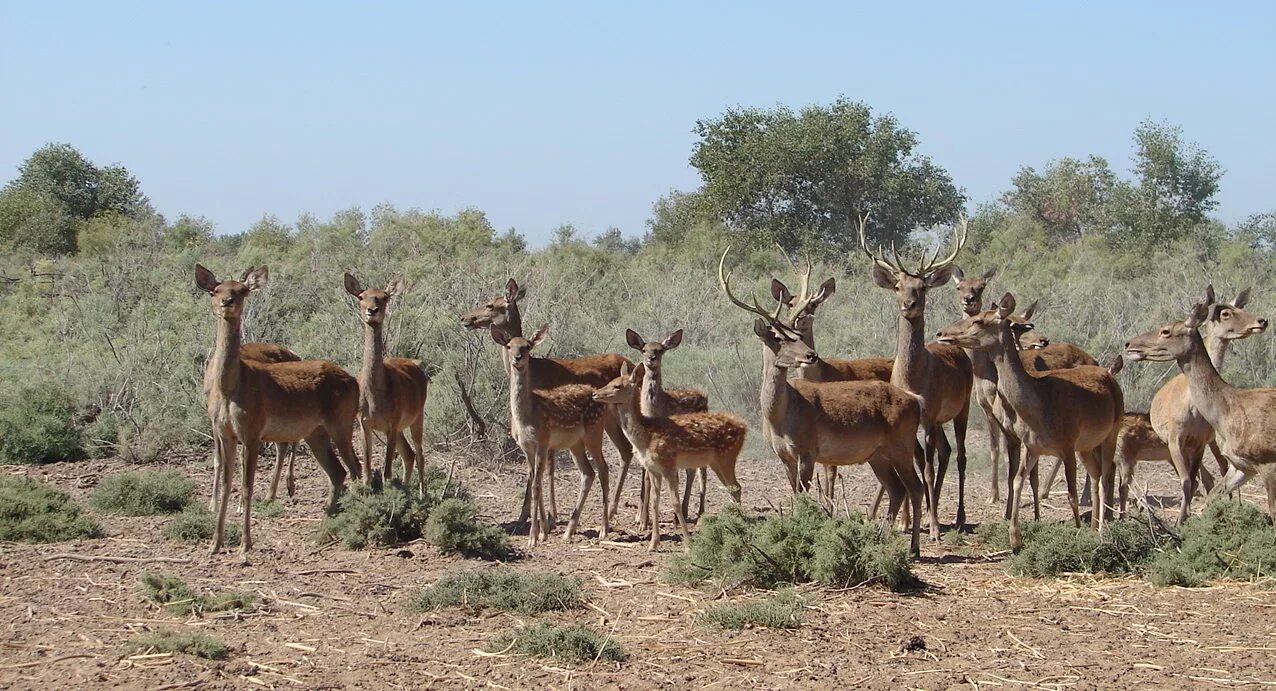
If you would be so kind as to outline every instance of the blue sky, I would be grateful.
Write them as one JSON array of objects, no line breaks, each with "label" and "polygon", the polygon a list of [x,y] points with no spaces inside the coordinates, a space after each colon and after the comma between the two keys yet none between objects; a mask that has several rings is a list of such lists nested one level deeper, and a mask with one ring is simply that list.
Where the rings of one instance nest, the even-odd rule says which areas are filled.
[{"label": "blue sky", "polygon": [[639,235],[654,199],[672,188],[694,189],[699,177],[689,165],[694,122],[735,106],[824,104],[842,94],[893,114],[920,136],[923,151],[948,170],[974,203],[998,196],[1018,168],[1063,156],[1103,155],[1123,170],[1130,158],[1132,129],[1146,117],[1172,122],[1218,158],[1226,169],[1218,215],[1229,222],[1276,208],[1272,185],[1276,145],[1276,3],[1130,2],[1083,8],[1074,3],[755,3],[240,3],[42,3],[13,1],[0,4],[0,179],[8,179],[30,151],[49,141],[69,141],[98,163],[120,162],[136,174],[158,210],[207,216],[224,232],[239,232],[268,212],[290,222],[303,210],[325,217],[336,210],[385,202],[448,212],[471,206],[485,210],[499,230],[514,226],[539,244],[554,226],[570,222],[590,236],[612,225]]}]

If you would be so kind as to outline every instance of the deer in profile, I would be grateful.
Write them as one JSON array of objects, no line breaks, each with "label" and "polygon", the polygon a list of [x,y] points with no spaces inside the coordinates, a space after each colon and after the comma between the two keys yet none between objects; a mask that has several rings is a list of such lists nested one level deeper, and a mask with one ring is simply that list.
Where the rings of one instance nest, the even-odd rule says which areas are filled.
[{"label": "deer in profile", "polygon": [[1008,292],[994,309],[984,311],[949,325],[939,331],[939,342],[990,352],[996,367],[999,398],[1011,409],[1010,429],[1022,444],[1022,460],[1011,489],[1010,540],[1013,550],[1022,548],[1019,514],[1023,485],[1043,453],[1064,459],[1070,503],[1075,523],[1080,524],[1075,471],[1077,453],[1081,454],[1089,475],[1094,479],[1092,524],[1101,528],[1112,499],[1114,472],[1113,457],[1124,409],[1123,393],[1112,375],[1103,367],[1085,366],[1031,374],[1016,351],[1010,318],[1015,308],[1015,298]]},{"label": "deer in profile", "polygon": [[[1190,504],[1196,488],[1197,470],[1201,469],[1205,447],[1210,447],[1219,463],[1220,472],[1228,473],[1226,455],[1215,441],[1217,431],[1195,403],[1193,391],[1186,374],[1179,374],[1165,384],[1154,396],[1149,410],[1151,427],[1168,446],[1172,462],[1181,481],[1179,522],[1185,521],[1190,512]],[[1206,314],[1199,324],[1205,332],[1201,340],[1214,369],[1220,371],[1231,342],[1266,332],[1268,321],[1246,310],[1250,289],[1243,289],[1230,303],[1217,300],[1212,284],[1206,288]],[[1200,479],[1205,482],[1207,472]],[[1207,485],[1206,491],[1213,489]]]},{"label": "deer in profile", "polygon": [[[346,272],[343,278],[345,290],[357,301],[357,314],[364,327],[362,363],[358,376],[360,392],[359,403],[359,419],[364,441],[364,476],[372,477],[373,431],[386,434],[386,445],[383,478],[390,480],[395,454],[401,452],[404,458],[403,483],[410,485],[414,466],[418,469],[422,492],[425,488],[424,448],[423,443],[424,409],[428,393],[429,378],[419,360],[399,357],[386,357],[383,327],[391,300],[403,294],[404,286],[400,279],[392,280],[384,289],[364,288],[355,276]],[[404,430],[411,430],[413,444],[409,445]]]},{"label": "deer in profile", "polygon": [[957,526],[965,524],[964,496],[966,461],[965,441],[973,377],[972,364],[962,349],[945,343],[927,343],[925,337],[925,310],[927,293],[932,288],[949,283],[955,262],[967,239],[966,220],[962,217],[954,230],[954,250],[942,260],[938,259],[939,249],[929,260],[924,256],[916,268],[906,268],[895,250],[891,260],[869,249],[866,234],[867,216],[859,223],[860,247],[872,261],[872,279],[879,287],[894,292],[899,308],[896,356],[892,370],[891,384],[921,397],[922,427],[925,432],[925,483],[931,506],[937,506],[952,449],[943,433],[943,425],[952,422],[957,448],[958,491]]},{"label": "deer in profile", "polygon": [[[659,342],[647,341],[633,329],[626,329],[626,340],[629,346],[641,353],[640,413],[647,417],[665,417],[676,414],[708,411],[708,398],[703,392],[693,389],[679,389],[669,392],[663,388],[663,357],[669,351],[678,347],[682,343],[683,329],[678,329]],[[694,470],[689,468],[681,501],[684,518],[688,514],[694,476]],[[703,466],[699,469],[701,482],[697,516],[704,515],[707,486],[707,468]],[[647,513],[648,501],[644,498],[640,512],[640,524],[645,528],[648,522]],[[645,475],[645,465],[642,491],[644,495],[649,489],[647,482],[650,478]],[[632,444],[632,435],[626,434]],[[621,418],[622,430],[625,423]]]},{"label": "deer in profile", "polygon": [[[218,281],[203,265],[196,265],[195,279],[198,287],[210,295],[217,326],[215,349],[205,371],[206,408],[212,427],[222,489],[211,551],[214,555],[222,548],[229,498],[229,488],[238,444],[243,444],[242,487],[243,526],[240,550],[245,554],[251,547],[251,519],[252,497],[259,447],[262,442],[289,442],[305,439],[329,480],[328,511],[334,511],[344,485],[347,470],[358,478],[360,465],[352,443],[353,426],[358,410],[358,384],[355,378],[330,361],[310,360],[264,363],[241,358],[243,305],[251,293],[267,286],[268,270],[265,266],[247,271],[241,280]],[[340,453],[345,468],[332,456],[331,445]]]},{"label": "deer in profile", "polygon": [[490,329],[493,340],[504,349],[510,385],[510,431],[528,460],[531,503],[528,545],[532,546],[546,539],[551,526],[545,513],[541,481],[550,471],[554,449],[569,449],[580,475],[580,486],[577,503],[567,526],[565,539],[570,540],[574,535],[587,497],[597,474],[602,490],[602,537],[609,535],[608,497],[609,471],[602,453],[604,406],[593,399],[594,387],[578,384],[567,384],[546,388],[534,388],[531,377],[532,349],[544,339],[549,326],[542,326],[530,339],[509,335],[499,326]]},{"label": "deer in profile", "polygon": [[736,503],[740,503],[741,489],[735,474],[735,467],[747,433],[747,424],[735,414],[717,412],[696,412],[671,415],[646,415],[642,410],[643,390],[653,374],[643,372],[645,365],[641,363],[633,370],[623,364],[620,376],[593,394],[594,400],[613,405],[617,410],[622,426],[650,480],[648,490],[652,527],[649,550],[657,550],[660,541],[659,508],[662,481],[669,487],[675,508],[675,518],[684,538],[683,549],[689,549],[690,537],[684,503],[679,501],[678,471],[686,470],[690,481],[692,468],[711,469]]},{"label": "deer in profile", "polygon": [[1233,493],[1255,474],[1261,474],[1265,480],[1269,514],[1276,518],[1276,476],[1271,472],[1276,455],[1276,388],[1242,389],[1232,386],[1221,377],[1198,329],[1209,320],[1216,305],[1208,300],[1197,303],[1184,321],[1171,322],[1134,338],[1125,345],[1126,356],[1135,361],[1176,362],[1185,377],[1192,406],[1214,430],[1214,440],[1230,468],[1212,492]]},{"label": "deer in profile", "polygon": [[[718,267],[720,289],[734,305],[756,316],[753,331],[762,344],[762,371],[760,395],[764,438],[782,462],[794,493],[809,490],[815,464],[842,465],[868,463],[890,498],[885,521],[891,523],[906,498],[910,503],[912,549],[918,555],[922,498],[926,494],[914,465],[914,450],[921,411],[919,397],[883,381],[845,381],[821,383],[787,378],[788,370],[816,362],[817,357],[798,332],[779,321],[779,310],[770,314],[754,300],[751,305],[739,299],[730,290],[730,274],[724,270],[729,248],[723,254]],[[929,506],[932,536],[938,538],[935,505]]]}]

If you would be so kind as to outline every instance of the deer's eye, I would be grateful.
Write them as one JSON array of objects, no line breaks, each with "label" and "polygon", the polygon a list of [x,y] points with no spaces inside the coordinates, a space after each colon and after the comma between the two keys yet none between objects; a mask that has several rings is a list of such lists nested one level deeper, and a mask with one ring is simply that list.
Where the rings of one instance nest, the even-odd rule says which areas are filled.
[{"label": "deer's eye", "polygon": [[1163,329],[1161,332],[1161,336],[1167,338],[1171,335],[1171,333],[1169,329]]},{"label": "deer's eye", "polygon": [[1223,310],[1220,314],[1220,318],[1225,319],[1230,319],[1233,313],[1229,310]]}]

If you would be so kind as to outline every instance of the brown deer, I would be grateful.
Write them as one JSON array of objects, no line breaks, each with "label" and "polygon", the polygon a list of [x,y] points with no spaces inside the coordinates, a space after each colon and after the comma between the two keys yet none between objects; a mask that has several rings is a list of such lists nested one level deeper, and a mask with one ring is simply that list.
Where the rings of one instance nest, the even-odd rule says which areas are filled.
[{"label": "brown deer", "polygon": [[1102,367],[1086,366],[1030,374],[1016,351],[1010,318],[1015,308],[1015,298],[1007,292],[996,308],[967,317],[940,330],[939,341],[961,347],[989,351],[996,366],[998,392],[1013,414],[1009,428],[1022,443],[1022,460],[1011,491],[1010,540],[1013,550],[1023,547],[1018,514],[1024,483],[1042,453],[1064,458],[1071,509],[1075,523],[1080,524],[1075,471],[1076,453],[1081,453],[1088,473],[1095,478],[1092,523],[1101,529],[1113,492],[1113,455],[1124,409],[1122,390],[1109,372]]},{"label": "brown deer", "polygon": [[[621,365],[630,362],[618,354],[602,354],[573,358],[531,358],[529,365],[532,389],[547,389],[569,384],[579,384],[596,388],[603,386],[619,375]],[[519,286],[515,279],[509,278],[504,295],[497,296],[461,315],[460,322],[468,329],[499,328],[511,337],[524,337],[519,302],[526,296],[526,288]],[[604,430],[617,449],[621,458],[621,472],[609,513],[614,513],[618,506],[621,490],[632,454],[632,448],[622,431],[614,414],[605,406]],[[547,477],[550,498],[547,522],[552,526],[556,521],[556,502],[551,462]],[[527,522],[531,496],[529,484],[525,491],[519,522]]]},{"label": "brown deer", "polygon": [[[887,525],[892,521],[906,497],[910,503],[912,551],[918,555],[922,498],[925,492],[913,464],[921,406],[917,396],[883,381],[811,382],[787,377],[788,370],[815,362],[817,357],[813,349],[802,341],[801,335],[778,320],[780,308],[772,315],[754,301],[750,305],[733,296],[724,264],[731,247],[726,248],[719,263],[719,285],[735,306],[759,317],[754,323],[754,332],[763,345],[760,396],[764,437],[783,464],[793,492],[808,491],[815,464],[842,465],[868,463],[890,497],[886,519]],[[930,505],[932,536],[938,537],[934,504]]]},{"label": "brown deer", "polygon": [[[357,314],[364,327],[362,364],[358,376],[360,388],[359,419],[364,441],[364,475],[372,478],[372,447],[375,430],[386,434],[386,445],[383,476],[387,481],[391,477],[394,458],[400,450],[404,458],[403,483],[410,485],[414,466],[418,466],[421,489],[425,490],[425,473],[423,440],[424,408],[428,393],[429,378],[419,360],[399,357],[386,357],[383,326],[391,300],[403,294],[404,286],[400,279],[393,280],[384,289],[364,288],[353,274],[345,273],[343,279],[345,290],[357,300]],[[403,430],[411,430],[413,444],[409,445]]]},{"label": "brown deer", "polygon": [[[1195,403],[1188,375],[1180,374],[1169,381],[1154,395],[1149,412],[1151,424],[1157,435],[1167,443],[1172,460],[1181,482],[1179,521],[1185,521],[1190,512],[1190,504],[1195,491],[1197,469],[1201,469],[1205,448],[1209,446],[1218,460],[1221,473],[1228,473],[1225,455],[1215,442],[1216,430]],[[1249,297],[1249,288],[1242,290],[1231,303],[1217,301],[1212,285],[1206,288],[1207,313],[1201,323],[1205,331],[1203,342],[1214,370],[1221,369],[1226,353],[1232,342],[1265,332],[1268,322],[1244,309]],[[1205,490],[1212,490],[1212,476]],[[1206,482],[1206,472],[1200,480]]]},{"label": "brown deer", "polygon": [[943,431],[943,424],[952,422],[957,448],[958,491],[957,526],[965,524],[964,496],[966,461],[965,441],[973,377],[972,364],[962,349],[943,343],[926,343],[924,320],[928,289],[949,283],[956,258],[967,240],[967,226],[965,218],[960,219],[954,231],[954,250],[940,262],[938,247],[928,261],[924,255],[916,269],[905,269],[896,250],[893,262],[869,249],[866,236],[867,216],[859,224],[861,248],[873,262],[872,277],[875,284],[894,293],[900,309],[896,355],[890,383],[921,397],[922,421],[926,441],[925,482],[932,507],[938,504],[951,450]]},{"label": "brown deer", "polygon": [[603,509],[601,536],[609,535],[608,498],[609,470],[602,453],[604,406],[593,399],[594,387],[577,384],[569,384],[534,390],[531,379],[531,350],[544,339],[549,326],[542,326],[530,339],[509,335],[500,327],[491,327],[492,339],[504,348],[510,383],[510,428],[515,440],[523,451],[528,461],[531,492],[529,546],[545,540],[550,527],[546,520],[541,485],[544,474],[551,472],[553,451],[557,449],[569,449],[580,474],[580,485],[577,503],[569,521],[564,538],[569,541],[574,535],[586,500],[597,474],[601,486]]},{"label": "brown deer", "polygon": [[648,491],[652,526],[649,550],[657,550],[660,541],[659,506],[662,479],[670,488],[675,508],[675,517],[684,539],[684,549],[689,549],[690,538],[684,504],[679,502],[678,471],[695,469],[711,468],[736,503],[740,503],[741,489],[735,474],[735,467],[747,433],[747,424],[735,414],[717,412],[697,412],[663,416],[649,416],[642,412],[640,399],[646,396],[640,391],[653,376],[642,372],[645,366],[641,363],[631,371],[628,365],[623,365],[620,376],[593,394],[594,400],[615,405],[623,428],[650,480]]},{"label": "brown deer", "polygon": [[[333,511],[344,485],[347,468],[353,476],[359,477],[359,461],[354,452],[352,438],[359,397],[357,380],[332,362],[321,360],[269,363],[241,359],[241,323],[244,304],[251,292],[264,288],[268,280],[268,267],[247,270],[241,280],[218,281],[209,269],[196,264],[195,283],[211,296],[212,310],[217,319],[216,347],[205,371],[206,405],[214,437],[222,488],[211,551],[214,555],[222,548],[229,497],[229,486],[238,443],[243,445],[242,497],[243,525],[240,551],[245,554],[251,547],[251,518],[252,496],[259,446],[263,442],[288,442],[305,439],[329,479],[328,510]],[[330,444],[335,446],[345,464],[344,469],[331,454]]]},{"label": "brown deer", "polygon": [[1276,476],[1270,472],[1271,465],[1276,462],[1276,439],[1271,432],[1276,426],[1276,388],[1238,389],[1221,378],[1198,328],[1210,318],[1212,305],[1208,302],[1198,302],[1184,321],[1175,321],[1136,337],[1126,344],[1125,353],[1134,361],[1175,361],[1185,376],[1192,404],[1213,429],[1216,443],[1229,468],[1221,483],[1214,488],[1214,492],[1234,493],[1252,476],[1261,472],[1265,479],[1269,514],[1276,518]]},{"label": "brown deer", "polygon": [[[640,409],[643,416],[650,417],[665,417],[676,414],[708,411],[708,399],[703,392],[693,389],[680,389],[670,393],[663,388],[662,363],[663,357],[668,351],[678,347],[682,341],[684,330],[680,329],[658,342],[648,342],[633,329],[626,329],[626,342],[641,354],[642,370],[639,375],[643,378],[641,386]],[[687,469],[687,478],[681,501],[684,516],[688,514],[694,476],[694,469]],[[707,468],[702,466],[700,470],[701,485],[697,517],[704,514],[707,485]],[[647,525],[647,509],[649,502],[643,499],[640,522],[644,529]],[[643,493],[649,490],[644,468]]]}]

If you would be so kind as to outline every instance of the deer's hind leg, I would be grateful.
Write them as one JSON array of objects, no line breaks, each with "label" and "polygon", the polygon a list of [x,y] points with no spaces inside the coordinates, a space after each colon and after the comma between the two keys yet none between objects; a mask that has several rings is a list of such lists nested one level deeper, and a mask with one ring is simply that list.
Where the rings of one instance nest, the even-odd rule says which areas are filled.
[{"label": "deer's hind leg", "polygon": [[229,490],[233,475],[233,469],[237,453],[237,441],[233,434],[226,431],[217,431],[217,445],[221,451],[220,455],[221,459],[217,466],[217,471],[220,476],[220,484],[221,490],[217,500],[217,519],[210,551],[210,557],[216,555],[224,546],[225,522],[228,514],[230,494]]},{"label": "deer's hind leg", "polygon": [[568,522],[564,536],[564,542],[570,541],[576,530],[589,492],[594,482],[595,472],[586,453],[586,448],[584,442],[579,442],[569,448],[578,472],[580,480],[577,502]]},{"label": "deer's hind leg", "polygon": [[317,463],[329,480],[328,499],[326,510],[329,514],[336,513],[338,506],[338,502],[344,488],[347,472],[346,468],[337,460],[334,454],[332,441],[326,430],[319,429],[306,438],[306,442],[310,447]]}]

